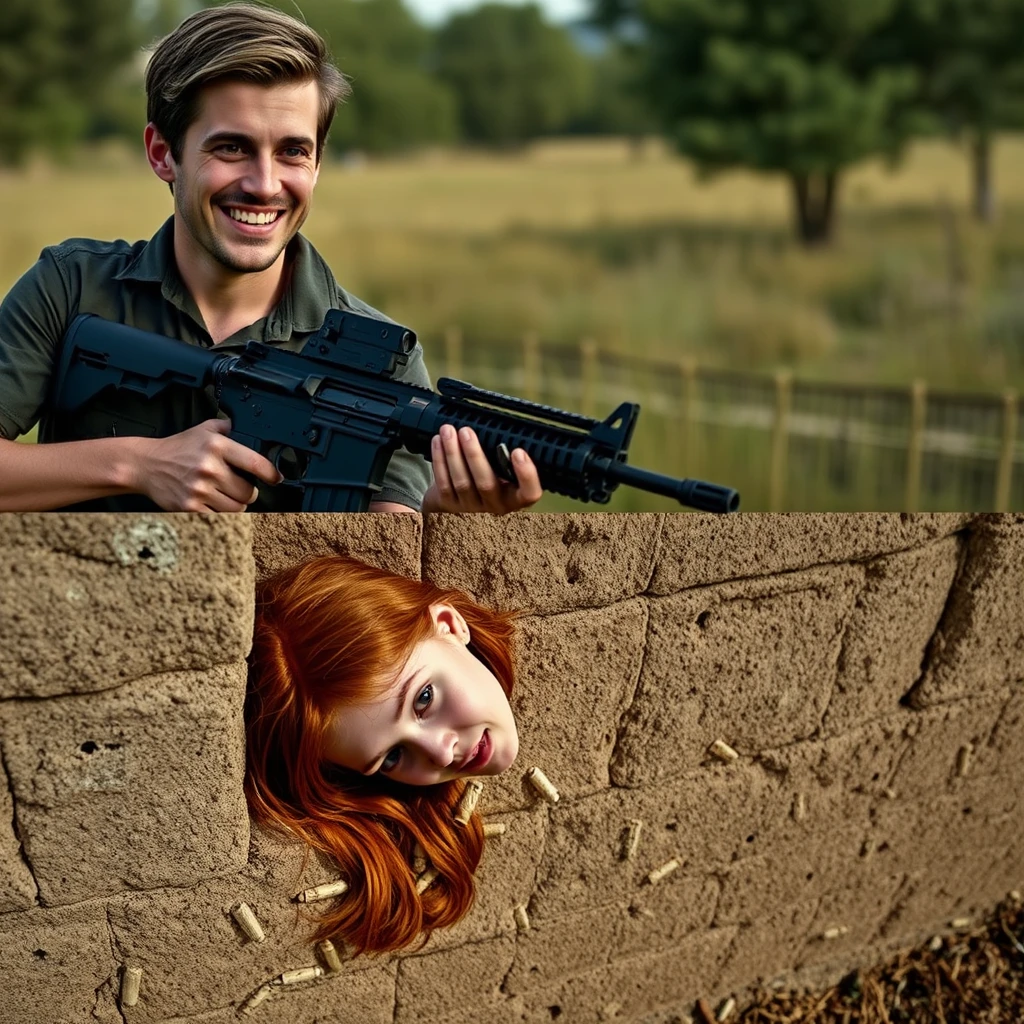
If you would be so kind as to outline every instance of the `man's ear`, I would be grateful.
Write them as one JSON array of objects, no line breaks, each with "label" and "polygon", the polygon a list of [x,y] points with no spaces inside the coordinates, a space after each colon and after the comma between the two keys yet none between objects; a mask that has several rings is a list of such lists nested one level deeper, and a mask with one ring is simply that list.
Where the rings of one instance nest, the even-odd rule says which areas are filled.
[{"label": "man's ear", "polygon": [[430,606],[430,612],[436,633],[441,636],[450,635],[463,645],[467,645],[471,639],[469,627],[462,615],[451,605],[438,603]]},{"label": "man's ear", "polygon": [[155,174],[162,180],[172,185],[176,178],[176,172],[177,166],[172,154],[170,146],[154,124],[151,122],[146,125],[144,132],[144,140],[147,158]]}]

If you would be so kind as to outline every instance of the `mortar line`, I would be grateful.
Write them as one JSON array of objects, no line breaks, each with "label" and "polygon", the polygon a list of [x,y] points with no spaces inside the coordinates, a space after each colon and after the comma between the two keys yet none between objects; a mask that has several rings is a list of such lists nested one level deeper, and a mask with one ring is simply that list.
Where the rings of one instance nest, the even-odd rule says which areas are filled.
[{"label": "mortar line", "polygon": [[919,544],[914,544],[889,551],[878,552],[829,561],[815,562],[807,565],[781,568],[757,574],[741,576],[729,576],[718,579],[682,586],[667,593],[647,594],[653,598],[664,598],[734,583],[741,583],[761,581],[777,577],[784,577],[821,568],[833,568],[854,565],[867,565],[873,562],[914,551],[923,551],[952,537],[962,538],[971,531],[971,523],[962,528]]},{"label": "mortar line", "polygon": [[5,748],[0,743],[0,767],[3,771],[7,782],[8,793],[11,801],[12,813],[11,828],[14,836],[18,843],[19,858],[28,872],[35,890],[33,902],[38,907],[40,895],[38,881],[32,864],[27,853],[18,820],[18,801],[15,796],[12,775],[8,765]]}]

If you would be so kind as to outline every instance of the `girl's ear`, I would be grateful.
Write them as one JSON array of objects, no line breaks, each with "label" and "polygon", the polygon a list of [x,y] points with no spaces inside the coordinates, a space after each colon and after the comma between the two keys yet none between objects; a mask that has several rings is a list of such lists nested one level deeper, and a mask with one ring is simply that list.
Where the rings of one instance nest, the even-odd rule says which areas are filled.
[{"label": "girl's ear", "polygon": [[441,636],[450,636],[463,645],[467,645],[471,639],[469,627],[461,613],[451,605],[438,603],[430,606],[430,612],[436,633]]}]

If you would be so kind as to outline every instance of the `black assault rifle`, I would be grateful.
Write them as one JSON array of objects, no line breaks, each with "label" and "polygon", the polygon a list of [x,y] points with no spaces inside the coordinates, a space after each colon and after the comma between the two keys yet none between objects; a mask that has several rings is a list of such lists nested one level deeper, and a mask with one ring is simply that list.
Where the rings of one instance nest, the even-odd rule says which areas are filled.
[{"label": "black assault rifle", "polygon": [[714,512],[736,511],[740,497],[734,489],[692,479],[681,480],[626,465],[626,453],[640,408],[636,403],[623,403],[603,421],[473,387],[462,381],[441,377],[434,391],[392,378],[407,361],[416,341],[414,333],[399,325],[332,308],[318,333],[297,353],[249,340],[242,351],[216,352],[89,315],[77,316],[63,339],[54,395],[55,413],[67,419],[106,393],[117,392],[153,399],[172,386],[201,389],[211,386],[218,406],[232,421],[231,437],[269,458],[287,478],[279,487],[295,489],[294,508],[306,511],[364,511],[381,486],[388,463],[398,446],[429,459],[431,439],[443,424],[473,427],[495,472],[505,480],[515,480],[508,452],[522,446],[536,463],[543,489],[583,501],[606,502],[619,482],[673,498],[688,506]]}]

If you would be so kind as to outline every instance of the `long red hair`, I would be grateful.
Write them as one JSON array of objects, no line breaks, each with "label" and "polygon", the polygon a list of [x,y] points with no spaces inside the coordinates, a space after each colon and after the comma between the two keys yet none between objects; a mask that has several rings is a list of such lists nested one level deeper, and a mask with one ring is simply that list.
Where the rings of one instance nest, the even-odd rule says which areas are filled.
[{"label": "long red hair", "polygon": [[[452,924],[469,910],[474,894],[473,876],[483,848],[482,824],[475,813],[467,827],[456,824],[452,815],[466,783],[455,781],[427,787],[402,786],[379,776],[368,777],[325,761],[321,753],[332,711],[348,703],[378,698],[417,644],[433,634],[430,604],[449,603],[463,615],[470,629],[470,649],[491,670],[508,696],[513,686],[513,613],[485,609],[460,591],[442,589],[429,582],[402,577],[343,556],[317,558],[287,569],[257,585],[256,617],[245,710],[247,738],[246,796],[253,816],[261,823],[282,828],[334,859],[350,890],[321,913],[315,939],[342,939],[357,952],[398,950],[435,928]],[[417,840],[439,876],[420,896],[411,864]]]}]

